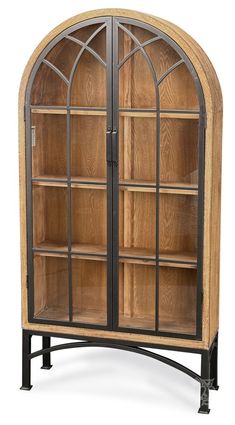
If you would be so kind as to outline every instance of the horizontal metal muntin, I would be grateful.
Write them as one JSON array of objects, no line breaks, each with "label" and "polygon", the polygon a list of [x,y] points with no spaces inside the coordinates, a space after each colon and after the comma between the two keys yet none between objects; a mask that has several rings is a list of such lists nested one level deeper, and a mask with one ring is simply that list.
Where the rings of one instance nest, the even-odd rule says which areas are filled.
[{"label": "horizontal metal muntin", "polygon": [[107,254],[103,253],[99,253],[79,251],[73,251],[71,248],[71,251],[67,250],[51,249],[41,248],[37,247],[39,248],[32,248],[32,251],[35,252],[50,253],[54,254],[58,254],[58,256],[65,255],[67,256],[72,255],[79,255],[86,256],[101,257],[107,259]]},{"label": "horizontal metal muntin", "polygon": [[87,185],[96,185],[107,186],[107,181],[102,182],[94,181],[84,181],[79,179],[77,180],[73,178],[67,178],[63,179],[59,178],[45,178],[42,177],[38,178],[32,178],[32,182],[54,182],[73,183],[77,183]]},{"label": "horizontal metal muntin", "polygon": [[166,109],[148,108],[124,108],[120,107],[122,108],[118,108],[118,111],[123,112],[144,112],[148,113],[149,112],[164,113],[173,113],[180,114],[178,113],[187,114],[191,114],[200,115],[200,110],[193,110],[175,109]]},{"label": "horizontal metal muntin", "polygon": [[53,109],[64,110],[78,110],[95,111],[105,111],[108,109],[104,107],[94,107],[78,106],[54,105],[40,105],[34,104],[36,105],[30,105],[30,109],[48,109],[55,110]]},{"label": "horizontal metal muntin", "polygon": [[197,261],[183,260],[179,260],[169,259],[159,256],[159,258],[154,257],[154,256],[150,258],[151,257],[137,256],[119,255],[118,258],[121,259],[137,259],[142,260],[146,262],[150,262],[155,261],[157,265],[157,263],[165,262],[168,263],[182,264],[189,265],[187,264],[197,265]]},{"label": "horizontal metal muntin", "polygon": [[189,190],[197,192],[198,190],[198,188],[193,188],[189,186],[177,186],[171,185],[153,184],[140,184],[142,183],[137,184],[133,183],[119,183],[119,186],[141,187],[152,188],[168,189],[185,190]]}]

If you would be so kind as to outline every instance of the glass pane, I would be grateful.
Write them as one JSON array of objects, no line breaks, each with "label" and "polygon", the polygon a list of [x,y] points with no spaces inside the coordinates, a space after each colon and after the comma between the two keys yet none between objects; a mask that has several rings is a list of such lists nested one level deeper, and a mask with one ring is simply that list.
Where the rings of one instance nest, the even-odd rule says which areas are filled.
[{"label": "glass pane", "polygon": [[192,188],[197,188],[198,180],[198,119],[168,119],[162,118],[161,123],[160,140],[161,138],[160,147],[161,151],[160,160],[160,179],[162,184],[182,186],[192,186]]},{"label": "glass pane", "polygon": [[135,118],[127,116],[126,117],[124,111],[121,115],[119,122],[119,175],[121,182],[123,179],[125,183],[131,182],[132,184],[143,183],[156,183],[156,117],[147,118],[145,117],[139,117]]},{"label": "glass pane", "polygon": [[63,321],[69,319],[68,287],[68,262],[66,257],[51,257],[46,254],[36,254],[34,257],[34,317],[42,319],[59,320]]},{"label": "glass pane", "polygon": [[100,181],[106,180],[106,167],[107,169],[106,160],[106,116],[83,116],[71,115],[71,171],[73,179],[80,178],[87,179],[87,178],[97,179]]},{"label": "glass pane", "polygon": [[187,334],[196,334],[196,311],[197,289],[197,271],[194,269],[190,269],[175,267],[160,267],[159,280],[160,280],[159,289],[159,331]]},{"label": "glass pane", "polygon": [[156,108],[156,91],[153,77],[149,66],[145,58],[141,52],[137,51],[137,52],[121,66],[119,73],[119,107],[124,108]]},{"label": "glass pane", "polygon": [[67,85],[63,79],[53,70],[46,64],[42,63],[39,68],[37,72],[32,86],[31,97],[31,104],[36,105],[45,105],[66,106],[67,102]]},{"label": "glass pane", "polygon": [[72,263],[73,300],[73,321],[82,323],[102,325],[107,325],[107,264],[105,258],[101,257],[86,259],[79,259],[74,256]]},{"label": "glass pane", "polygon": [[76,38],[85,43],[94,33],[97,29],[101,27],[102,24],[98,23],[99,24],[94,24],[85,26],[71,33],[70,35]]},{"label": "glass pane", "polygon": [[67,178],[66,159],[66,115],[32,113],[31,118],[32,158],[32,177],[57,178]]},{"label": "glass pane", "polygon": [[119,326],[126,327],[155,329],[155,284],[156,280],[155,273],[156,225],[156,198],[155,193],[142,192],[135,188],[121,186],[119,194]]},{"label": "glass pane", "polygon": [[161,194],[160,197],[160,232],[159,237],[160,253],[161,257],[182,261],[192,261],[196,260],[197,250],[197,208],[198,200],[197,196],[191,195]]},{"label": "glass pane", "polygon": [[199,108],[198,98],[195,84],[191,74],[185,64],[182,64],[176,68],[161,82],[159,86],[160,102],[160,109],[169,109],[198,110]]},{"label": "glass pane", "polygon": [[122,327],[155,330],[155,295],[156,269],[154,265],[132,264],[126,260],[122,259],[119,264],[119,326]]},{"label": "glass pane", "polygon": [[67,188],[42,186],[35,183],[33,186],[33,243],[35,247],[47,249],[66,250],[67,248]]},{"label": "glass pane", "polygon": [[81,46],[78,44],[68,39],[64,38],[54,46],[48,54],[47,53],[46,60],[47,60],[59,69],[67,79],[69,79],[72,68],[77,56],[81,50]]},{"label": "glass pane", "polygon": [[81,58],[77,66],[74,76],[71,91],[71,106],[90,107],[106,107],[106,68],[98,61],[96,57],[92,55],[89,51],[85,50],[82,54]]},{"label": "glass pane", "polygon": [[171,66],[175,64],[181,59],[177,52],[171,47],[163,40],[159,39],[149,44],[144,47],[151,61],[157,76],[158,81],[163,75]]},{"label": "glass pane", "polygon": [[107,191],[99,187],[92,189],[84,185],[82,189],[76,188],[72,188],[72,236],[73,250],[77,251],[78,250],[86,252],[88,250],[96,253],[97,249],[101,250],[106,249],[107,243]]}]

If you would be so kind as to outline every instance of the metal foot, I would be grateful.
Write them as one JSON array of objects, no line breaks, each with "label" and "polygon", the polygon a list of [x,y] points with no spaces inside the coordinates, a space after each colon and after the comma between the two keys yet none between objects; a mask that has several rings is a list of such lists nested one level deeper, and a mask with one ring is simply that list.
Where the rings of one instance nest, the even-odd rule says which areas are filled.
[{"label": "metal foot", "polygon": [[210,351],[208,350],[204,350],[201,355],[201,379],[202,377],[200,392],[200,407],[198,411],[198,413],[209,414],[210,411],[209,406],[209,389],[211,385],[210,374]]},{"label": "metal foot", "polygon": [[33,386],[31,384],[29,387],[22,386],[21,385],[20,390],[30,391]]},{"label": "metal foot", "polygon": [[31,382],[31,358],[30,360],[29,356],[31,353],[31,336],[27,331],[23,330],[22,333],[22,385],[20,388],[21,390],[25,390],[29,391],[32,387]]},{"label": "metal foot", "polygon": [[[41,368],[42,369],[48,370],[52,368],[51,361],[50,353],[47,353],[42,355],[43,359],[43,364]],[[42,348],[45,349],[50,348],[50,337],[47,337],[43,336],[42,339]]]},{"label": "metal foot", "polygon": [[206,408],[200,407],[198,411],[198,413],[205,414],[209,414],[210,413],[210,409],[208,408]]},{"label": "metal foot", "polygon": [[210,389],[213,390],[217,390],[219,389],[218,380],[218,333],[212,345],[211,349],[210,368],[210,375],[211,385]]}]

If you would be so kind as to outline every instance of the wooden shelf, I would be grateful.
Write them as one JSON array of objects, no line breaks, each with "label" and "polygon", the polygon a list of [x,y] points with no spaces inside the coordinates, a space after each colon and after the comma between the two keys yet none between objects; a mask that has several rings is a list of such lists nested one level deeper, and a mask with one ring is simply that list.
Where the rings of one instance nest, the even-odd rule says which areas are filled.
[{"label": "wooden shelf", "polygon": [[[193,112],[181,111],[182,110],[176,111],[160,111],[160,118],[177,119],[199,119],[199,114],[197,111]],[[156,118],[156,111],[136,109],[128,110],[124,110],[120,109],[119,113],[120,117],[146,118]],[[36,107],[36,106],[31,108],[31,112],[35,114],[48,114],[63,115],[67,114],[67,108],[60,108]],[[70,109],[70,115],[91,115],[106,116],[107,114],[106,110],[96,109],[81,108],[79,109]]]},{"label": "wooden shelf", "polygon": [[[189,322],[177,321],[169,320],[163,317],[160,317],[159,331],[187,334],[195,335],[195,323]],[[135,317],[125,317],[122,313],[119,316],[119,327],[132,328],[151,330],[155,330],[155,316],[149,317],[145,317],[141,318]]]},{"label": "wooden shelf", "polygon": [[[155,252],[151,250],[139,248],[119,248],[119,259],[120,263],[127,263],[147,265],[151,266],[151,265],[155,266],[156,262]],[[107,261],[107,251],[105,246],[98,245],[78,244],[72,244],[72,255],[73,258],[82,259],[87,259],[95,261]],[[160,266],[167,267],[197,268],[197,257],[191,253],[162,253],[160,256]],[[56,257],[61,255],[66,256],[65,252],[68,252],[68,247],[62,243],[52,243],[48,241],[44,241],[33,248],[38,249],[37,254],[44,256],[52,256]],[[48,250],[52,250],[57,252],[45,252]]]},{"label": "wooden shelf", "polygon": [[[92,324],[105,325],[107,324],[107,320],[106,316],[104,312],[96,311],[85,311],[79,312],[76,308],[73,312],[73,322],[78,322],[86,324]],[[61,321],[68,321],[69,319],[68,310],[66,311],[65,309],[56,307],[47,307],[40,311],[35,317],[41,319],[47,319]]]},{"label": "wooden shelf", "polygon": [[[162,182],[160,185],[159,193],[166,194],[178,194],[193,195],[197,196],[198,185],[192,183],[172,182]],[[128,180],[120,179],[119,184],[120,190],[124,191],[133,192],[145,192],[156,193],[156,185],[154,182],[142,180]],[[71,181],[72,179],[71,188],[98,189],[107,189],[107,182],[106,178],[74,176],[72,176]],[[67,177],[64,175],[41,175],[33,178],[33,184],[38,186],[67,187]]]},{"label": "wooden shelf", "polygon": [[[108,113],[104,110],[92,109],[70,109],[70,115],[79,115],[106,116],[107,114]],[[44,107],[46,108],[32,108],[31,111],[32,113],[37,114],[48,114],[61,115],[65,115],[67,114],[67,110],[66,108],[62,109],[58,109],[56,108],[54,109],[48,108]]]}]

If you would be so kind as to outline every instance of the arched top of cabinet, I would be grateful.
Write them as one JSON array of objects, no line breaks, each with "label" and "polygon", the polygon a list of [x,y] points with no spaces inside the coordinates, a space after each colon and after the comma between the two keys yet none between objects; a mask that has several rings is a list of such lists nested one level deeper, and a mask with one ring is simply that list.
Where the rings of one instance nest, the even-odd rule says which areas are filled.
[{"label": "arched top of cabinet", "polygon": [[53,29],[40,43],[34,51],[29,60],[24,71],[21,82],[19,94],[19,104],[20,110],[23,114],[25,92],[31,71],[39,55],[52,39],[69,27],[85,20],[103,16],[116,16],[134,19],[153,26],[163,32],[175,41],[185,53],[191,61],[197,73],[202,86],[205,99],[205,104],[207,113],[212,112],[217,112],[222,111],[222,95],[220,85],[215,71],[208,57],[195,40],[180,28],[174,24],[163,19],[154,16],[131,10],[123,9],[113,9],[101,9],[85,12],[75,16],[65,21]]}]

